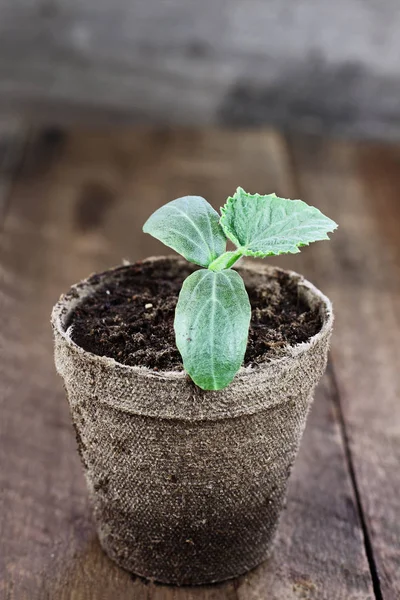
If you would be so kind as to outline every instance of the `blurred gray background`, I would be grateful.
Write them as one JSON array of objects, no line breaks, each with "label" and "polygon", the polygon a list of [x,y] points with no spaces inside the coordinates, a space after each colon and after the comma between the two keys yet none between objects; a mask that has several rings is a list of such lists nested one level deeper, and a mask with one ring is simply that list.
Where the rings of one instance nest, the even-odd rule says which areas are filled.
[{"label": "blurred gray background", "polygon": [[270,0],[201,0],[148,0],[140,2],[127,0],[0,0],[0,111],[53,122],[73,121],[122,123],[141,122],[194,125],[218,124],[229,125],[256,125],[271,123],[286,128],[343,135],[392,139],[400,138],[400,0]]}]

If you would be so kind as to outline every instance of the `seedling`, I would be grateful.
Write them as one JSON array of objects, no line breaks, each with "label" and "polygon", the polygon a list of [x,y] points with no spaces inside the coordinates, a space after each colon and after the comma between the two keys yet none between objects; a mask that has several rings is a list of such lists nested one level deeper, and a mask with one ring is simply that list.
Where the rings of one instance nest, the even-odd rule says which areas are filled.
[{"label": "seedling", "polygon": [[[239,187],[234,195],[227,200],[219,215],[203,197],[188,196],[171,201],[152,214],[143,227],[143,231],[150,234],[179,253],[189,261],[203,268],[194,272],[185,279],[180,292],[175,314],[174,326],[177,346],[182,357],[185,370],[199,387],[205,390],[220,390],[230,384],[243,361],[247,345],[251,313],[250,303],[241,275],[231,268],[242,256],[261,257],[300,252],[299,248],[315,241],[329,239],[327,233],[335,230],[337,226],[335,222],[322,214],[317,208],[309,206],[302,201],[279,198],[274,194],[265,195],[249,194]],[[237,247],[234,251],[226,251],[227,238]]]}]

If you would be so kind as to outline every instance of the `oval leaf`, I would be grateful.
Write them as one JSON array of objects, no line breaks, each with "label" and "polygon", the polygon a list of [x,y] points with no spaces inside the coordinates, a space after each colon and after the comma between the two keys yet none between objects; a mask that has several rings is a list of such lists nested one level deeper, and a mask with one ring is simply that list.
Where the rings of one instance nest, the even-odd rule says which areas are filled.
[{"label": "oval leaf", "polygon": [[268,195],[248,194],[239,187],[233,197],[228,198],[227,202],[222,209],[221,225],[227,237],[236,245],[241,248],[243,255],[261,257],[286,253],[299,253],[299,247],[307,245],[311,242],[329,239],[327,233],[335,230],[337,226],[335,222],[325,216],[316,208],[308,205],[303,201],[280,198],[273,194]]},{"label": "oval leaf", "polygon": [[226,243],[226,238],[219,223],[219,215],[204,198],[196,196],[186,196],[170,202],[163,206],[152,214],[143,226],[143,231],[151,235],[179,253],[189,261],[204,267],[208,267],[208,265],[225,251]]},{"label": "oval leaf", "polygon": [[242,363],[246,349],[251,312],[249,299],[242,279],[236,271],[226,270],[216,272],[208,270],[200,270],[193,273],[184,281],[176,308],[174,325],[177,346],[182,356],[184,367],[194,382],[204,390],[218,390],[224,388],[231,382]]}]

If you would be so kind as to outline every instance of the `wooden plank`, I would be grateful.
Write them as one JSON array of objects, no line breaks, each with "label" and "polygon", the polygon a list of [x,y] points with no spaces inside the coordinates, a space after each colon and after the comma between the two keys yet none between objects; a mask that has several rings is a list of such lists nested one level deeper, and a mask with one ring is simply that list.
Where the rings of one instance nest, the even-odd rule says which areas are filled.
[{"label": "wooden plank", "polygon": [[398,68],[400,15],[396,0],[386,0],[378,11],[374,3],[345,0],[327,2],[282,0],[267,4],[262,0],[231,0],[221,6],[212,0],[204,0],[200,3],[179,0],[138,2],[85,0],[32,0],[21,2],[3,0],[0,4],[0,106],[52,122],[79,119],[81,123],[94,122],[140,121],[189,125],[218,123],[248,125],[272,123],[315,131],[331,131],[372,136],[399,137],[398,99],[400,92]]},{"label": "wooden plank", "polygon": [[393,600],[400,597],[400,403],[400,356],[399,347],[400,325],[400,289],[399,182],[400,154],[399,147],[359,146],[338,142],[328,144],[317,138],[291,140],[301,197],[318,206],[339,222],[340,227],[331,244],[321,246],[321,253],[313,255],[315,278],[333,299],[337,316],[332,353],[348,447],[361,506],[369,558],[374,574],[377,597]]},{"label": "wooden plank", "polygon": [[[13,191],[13,202],[0,243],[1,396],[3,401],[1,425],[2,470],[0,484],[3,490],[0,529],[3,550],[0,554],[0,597],[9,600],[126,599],[153,600],[293,600],[301,597],[322,600],[371,600],[372,587],[340,429],[332,381],[328,374],[319,390],[298,461],[294,470],[287,509],[282,521],[273,559],[239,580],[216,586],[179,589],[147,584],[117,568],[101,552],[94,531],[64,394],[53,365],[51,332],[48,323],[51,306],[68,285],[91,272],[119,263],[122,258],[136,259],[165,249],[139,230],[146,216],[165,201],[187,193],[204,194],[217,208],[239,183],[251,191],[266,190],[290,196],[293,192],[285,145],[280,136],[272,132],[186,131],[136,131],[119,135],[91,132],[46,133],[30,146],[30,155]],[[301,270],[309,260],[293,256],[285,262]]]}]

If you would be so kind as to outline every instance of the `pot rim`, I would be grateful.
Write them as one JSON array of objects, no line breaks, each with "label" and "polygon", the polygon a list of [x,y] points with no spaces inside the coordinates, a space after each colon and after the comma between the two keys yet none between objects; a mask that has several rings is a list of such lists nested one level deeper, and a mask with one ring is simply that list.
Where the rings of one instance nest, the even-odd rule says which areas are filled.
[{"label": "pot rim", "polygon": [[[113,267],[103,272],[93,274],[81,281],[71,286],[68,292],[62,294],[52,310],[51,319],[52,327],[60,334],[71,350],[81,355],[98,361],[109,368],[114,366],[125,371],[148,377],[154,377],[158,379],[166,379],[183,380],[188,376],[185,370],[156,371],[144,366],[125,365],[110,357],[97,355],[84,349],[73,341],[71,337],[72,325],[65,329],[65,321],[70,314],[82,300],[103,285],[105,281],[117,271],[134,265],[149,262],[159,262],[169,260],[186,264],[185,260],[173,255],[154,256],[126,265]],[[249,271],[258,274],[271,274],[278,271],[283,272],[296,279],[297,286],[302,290],[309,304],[313,302],[318,304],[323,323],[319,332],[306,341],[293,346],[287,345],[285,355],[270,359],[255,366],[241,366],[236,376],[248,378],[253,374],[294,357],[298,357],[312,348],[321,338],[330,333],[333,323],[333,310],[331,301],[317,288],[302,276],[294,271],[268,265],[260,265],[249,263],[240,266],[239,271]]]}]

